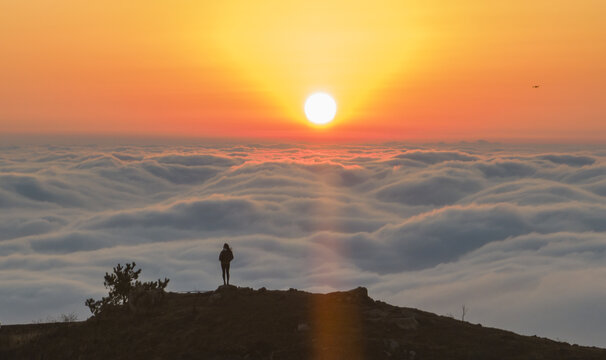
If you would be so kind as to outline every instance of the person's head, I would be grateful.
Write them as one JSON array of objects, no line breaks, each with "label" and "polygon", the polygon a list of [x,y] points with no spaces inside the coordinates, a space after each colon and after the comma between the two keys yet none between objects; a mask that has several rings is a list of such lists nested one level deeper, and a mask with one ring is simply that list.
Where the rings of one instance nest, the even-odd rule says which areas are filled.
[{"label": "person's head", "polygon": [[225,250],[230,250],[230,246],[226,243],[224,243],[223,248]]}]

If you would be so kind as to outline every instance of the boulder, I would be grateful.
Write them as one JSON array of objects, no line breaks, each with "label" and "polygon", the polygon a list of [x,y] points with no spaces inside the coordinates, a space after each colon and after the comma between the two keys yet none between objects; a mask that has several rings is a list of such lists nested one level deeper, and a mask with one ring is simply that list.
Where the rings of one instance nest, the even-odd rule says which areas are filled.
[{"label": "boulder", "polygon": [[400,346],[400,345],[396,340],[392,339],[385,339],[383,342],[385,346],[386,349],[392,354],[396,353],[399,350]]},{"label": "boulder", "polygon": [[412,317],[406,317],[396,318],[390,319],[390,322],[394,324],[397,327],[403,330],[415,330],[418,328],[418,324],[419,324],[415,317],[410,316]]}]

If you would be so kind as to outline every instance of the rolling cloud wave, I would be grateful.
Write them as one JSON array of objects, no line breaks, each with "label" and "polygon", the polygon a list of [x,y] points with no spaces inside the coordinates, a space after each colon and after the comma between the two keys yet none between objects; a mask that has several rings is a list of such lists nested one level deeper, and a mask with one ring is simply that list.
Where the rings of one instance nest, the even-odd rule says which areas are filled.
[{"label": "rolling cloud wave", "polygon": [[137,261],[146,278],[169,276],[172,290],[213,289],[219,282],[217,255],[224,241],[235,247],[234,282],[245,286],[283,288],[295,287],[319,292],[367,285],[372,296],[402,305],[455,314],[463,303],[469,307],[471,321],[593,345],[605,345],[606,291],[597,280],[606,276],[606,151],[597,147],[554,151],[545,147],[468,143],[464,144],[409,147],[401,144],[319,147],[309,145],[103,146],[4,146],[0,156],[0,322],[26,322],[49,315],[76,310],[85,317],[84,298],[102,295],[102,274],[118,262]]}]

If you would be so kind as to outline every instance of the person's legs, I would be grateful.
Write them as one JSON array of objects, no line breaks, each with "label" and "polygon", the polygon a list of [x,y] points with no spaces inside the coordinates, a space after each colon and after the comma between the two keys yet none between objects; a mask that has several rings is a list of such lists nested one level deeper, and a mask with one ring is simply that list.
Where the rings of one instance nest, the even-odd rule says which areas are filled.
[{"label": "person's legs", "polygon": [[[226,284],[226,264],[221,263],[222,272],[222,276],[224,284],[225,286]],[[228,278],[229,280],[229,277]]]},{"label": "person's legs", "polygon": [[227,285],[229,285],[230,274],[229,272],[230,268],[230,264],[228,262],[225,267],[227,276]]}]

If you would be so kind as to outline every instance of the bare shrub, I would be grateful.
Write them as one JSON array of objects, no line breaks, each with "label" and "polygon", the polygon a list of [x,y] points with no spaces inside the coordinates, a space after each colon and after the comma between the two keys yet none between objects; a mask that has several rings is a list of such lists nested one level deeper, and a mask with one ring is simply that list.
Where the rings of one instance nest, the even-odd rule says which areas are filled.
[{"label": "bare shrub", "polygon": [[61,316],[60,314],[57,320],[59,322],[74,322],[78,321],[78,315],[76,314],[77,313],[71,312],[67,314],[63,314],[62,312]]}]

